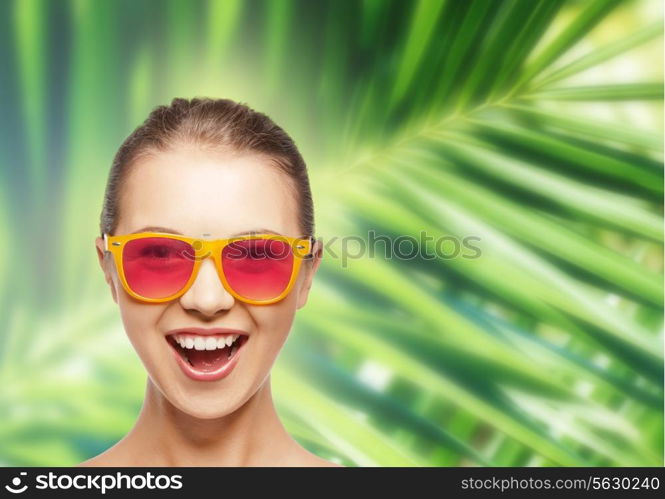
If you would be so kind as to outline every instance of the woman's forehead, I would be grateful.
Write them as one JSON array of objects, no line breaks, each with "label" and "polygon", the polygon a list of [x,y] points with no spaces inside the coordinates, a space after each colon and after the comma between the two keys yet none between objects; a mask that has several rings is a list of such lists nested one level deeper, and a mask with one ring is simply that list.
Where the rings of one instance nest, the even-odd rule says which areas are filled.
[{"label": "woman's forehead", "polygon": [[267,228],[274,232],[286,234],[299,232],[298,208],[292,185],[288,177],[263,157],[256,155],[223,155],[194,150],[182,150],[151,155],[133,165],[122,191],[119,230],[134,231],[144,226],[163,226],[190,235],[206,237],[226,237],[239,232]]}]

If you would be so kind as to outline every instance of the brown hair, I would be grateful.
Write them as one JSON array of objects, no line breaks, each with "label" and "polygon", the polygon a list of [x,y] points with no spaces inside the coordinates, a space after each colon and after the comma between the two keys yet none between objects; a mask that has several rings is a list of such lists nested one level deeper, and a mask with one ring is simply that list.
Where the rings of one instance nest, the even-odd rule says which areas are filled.
[{"label": "brown hair", "polygon": [[178,144],[194,143],[203,147],[211,147],[215,149],[228,149],[237,153],[252,152],[264,155],[292,180],[300,207],[299,220],[303,236],[314,236],[313,204],[306,165],[293,141],[287,133],[264,114],[256,111],[244,104],[227,99],[194,98],[190,100],[181,98],[174,98],[169,106],[164,105],[154,108],[146,120],[127,137],[115,155],[108,178],[100,223],[101,233],[114,234],[119,218],[119,201],[124,181],[133,163],[142,155],[158,151],[164,151]]}]

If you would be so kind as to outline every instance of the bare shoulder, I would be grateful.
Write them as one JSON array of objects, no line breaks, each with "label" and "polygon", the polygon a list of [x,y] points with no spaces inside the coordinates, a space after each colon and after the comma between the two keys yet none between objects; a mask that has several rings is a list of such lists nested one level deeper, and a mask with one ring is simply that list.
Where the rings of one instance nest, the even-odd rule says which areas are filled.
[{"label": "bare shoulder", "polygon": [[129,459],[123,459],[120,449],[116,446],[110,448],[98,455],[84,461],[78,464],[77,467],[122,467],[133,466]]},{"label": "bare shoulder", "polygon": [[324,467],[347,467],[343,465],[338,463],[321,459],[321,464],[320,464],[317,466]]},{"label": "bare shoulder", "polygon": [[304,466],[313,467],[345,467],[344,465],[324,459],[312,453],[308,452],[306,457]]},{"label": "bare shoulder", "polygon": [[84,461],[78,464],[77,467],[102,467],[111,466],[103,456],[99,455]]}]

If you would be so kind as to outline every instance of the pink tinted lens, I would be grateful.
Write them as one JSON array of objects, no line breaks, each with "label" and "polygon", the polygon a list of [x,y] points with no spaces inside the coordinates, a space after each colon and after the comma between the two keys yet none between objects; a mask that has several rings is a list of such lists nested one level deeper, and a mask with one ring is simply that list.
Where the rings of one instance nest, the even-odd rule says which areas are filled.
[{"label": "pink tinted lens", "polygon": [[293,255],[289,242],[271,239],[249,239],[234,242],[226,246],[222,252],[222,263],[225,276],[229,285],[237,294],[248,299],[260,301],[268,300],[279,296],[287,287],[291,277],[293,266]]},{"label": "pink tinted lens", "polygon": [[194,251],[190,244],[176,239],[153,237],[132,240],[126,243],[122,255],[125,278],[130,288],[137,294],[143,297],[156,299],[170,296],[181,290],[190,278],[194,264]]}]

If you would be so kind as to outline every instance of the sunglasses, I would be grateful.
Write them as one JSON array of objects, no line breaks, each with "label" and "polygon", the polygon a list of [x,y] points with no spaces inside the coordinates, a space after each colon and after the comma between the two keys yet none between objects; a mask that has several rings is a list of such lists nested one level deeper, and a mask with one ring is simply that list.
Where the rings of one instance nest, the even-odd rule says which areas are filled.
[{"label": "sunglasses", "polygon": [[104,248],[112,254],[123,288],[133,297],[143,302],[158,303],[170,301],[183,295],[191,286],[195,280],[202,261],[208,257],[212,257],[223,285],[227,291],[237,299],[250,304],[259,305],[274,303],[286,297],[296,280],[302,261],[312,256],[314,237],[300,238],[269,234],[240,236],[226,239],[208,240],[151,232],[112,236],[104,234]]}]

